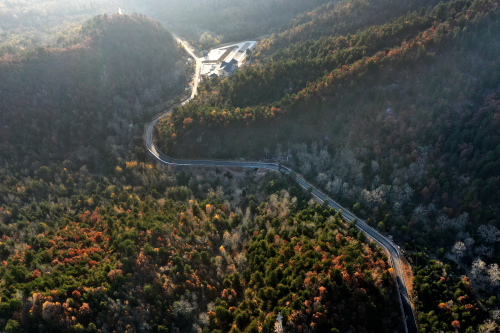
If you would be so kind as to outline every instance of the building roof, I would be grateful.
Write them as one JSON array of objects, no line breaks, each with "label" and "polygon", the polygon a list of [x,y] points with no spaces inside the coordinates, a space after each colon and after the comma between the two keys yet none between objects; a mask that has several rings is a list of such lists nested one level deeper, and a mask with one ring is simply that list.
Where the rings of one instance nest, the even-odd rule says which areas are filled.
[{"label": "building roof", "polygon": [[255,47],[256,41],[247,41],[211,50],[205,55],[202,61],[201,71],[200,75],[204,77],[226,76],[232,74],[239,65],[245,62],[246,50]]},{"label": "building roof", "polygon": [[226,70],[224,71],[230,72],[232,70],[233,66],[237,64],[238,63],[237,60],[233,59],[231,61],[227,62],[222,62],[221,65],[221,69]]}]

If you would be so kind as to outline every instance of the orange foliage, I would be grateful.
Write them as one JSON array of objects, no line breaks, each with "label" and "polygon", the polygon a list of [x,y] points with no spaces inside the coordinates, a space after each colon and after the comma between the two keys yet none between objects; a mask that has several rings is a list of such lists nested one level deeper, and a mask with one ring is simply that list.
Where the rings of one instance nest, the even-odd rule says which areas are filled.
[{"label": "orange foliage", "polygon": [[32,273],[32,278],[35,279],[41,276],[41,272],[38,270],[34,270],[33,275]]},{"label": "orange foliage", "polygon": [[128,169],[132,169],[137,167],[138,166],[138,162],[136,161],[129,161],[131,162],[126,162],[126,168]]},{"label": "orange foliage", "polygon": [[186,285],[186,289],[190,290],[194,290],[196,286],[190,281],[188,280],[186,280],[185,287]]},{"label": "orange foliage", "polygon": [[83,303],[79,310],[79,315],[85,317],[89,315],[90,315],[91,311],[90,307],[88,303]]},{"label": "orange foliage", "polygon": [[122,271],[118,269],[116,270],[112,270],[108,273],[107,277],[112,281],[113,281],[119,276],[122,274]]},{"label": "orange foliage", "polygon": [[320,312],[316,312],[313,316],[313,320],[318,323],[321,324],[327,321],[327,320],[326,316],[322,313]]},{"label": "orange foliage", "polygon": [[206,286],[207,291],[206,292],[207,298],[212,300],[216,298],[218,294],[217,289],[216,287],[213,287],[208,284]]}]

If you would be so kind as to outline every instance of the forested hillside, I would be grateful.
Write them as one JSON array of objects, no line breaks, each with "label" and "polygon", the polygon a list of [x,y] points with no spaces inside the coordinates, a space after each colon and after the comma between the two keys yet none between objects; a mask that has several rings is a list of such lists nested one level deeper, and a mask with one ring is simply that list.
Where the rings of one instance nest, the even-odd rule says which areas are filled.
[{"label": "forested hillside", "polygon": [[117,7],[99,0],[95,1],[53,0],[28,0],[22,1],[10,0],[4,0],[0,5],[0,24],[1,32],[17,29],[24,29],[32,27],[50,26],[63,24],[64,21],[69,21],[78,17],[86,15],[93,15],[105,9],[109,9],[117,10]]},{"label": "forested hillside", "polygon": [[[355,230],[351,222],[343,221],[339,212],[316,205],[307,193],[297,189],[292,179],[273,173],[203,171],[163,169],[147,162],[141,135],[145,123],[181,97],[186,80],[186,59],[170,33],[155,21],[140,15],[100,15],[81,25],[73,22],[50,47],[38,40],[30,41],[12,31],[2,36],[6,41],[0,55],[0,235],[0,331],[5,332],[243,332],[272,332],[277,313],[283,313],[286,331],[323,330],[335,332],[392,332],[403,328],[393,273],[382,250]],[[6,6],[14,12],[25,3],[10,3]]]},{"label": "forested hillside", "polygon": [[[287,319],[285,325],[288,332],[300,332],[307,328],[337,332],[393,332],[401,323],[399,304],[385,254],[374,243],[370,243],[336,212],[310,203],[307,195],[293,187],[293,182],[278,175],[269,175],[258,181],[257,187],[247,187],[249,193],[237,200],[238,206],[231,207],[228,193],[220,188],[205,199],[196,199],[188,187],[172,187],[182,182],[182,175],[176,178],[170,171],[166,173],[152,165],[132,161],[116,167],[113,182],[106,178],[93,176],[84,168],[74,170],[41,167],[36,178],[14,176],[11,170],[4,169],[0,176],[3,192],[23,188],[18,197],[22,201],[34,199],[30,204],[20,206],[13,202],[1,206],[0,283],[0,326],[8,332],[99,332],[188,332],[202,330],[206,332],[245,332],[272,331],[277,313],[281,312]],[[210,188],[222,185],[228,190],[236,180],[229,174],[212,173],[197,180],[201,187]],[[266,195],[270,197],[261,204],[252,194]]]},{"label": "forested hillside", "polygon": [[126,149],[132,142],[132,138],[141,134],[143,122],[161,109],[151,107],[172,99],[183,90],[186,76],[181,53],[171,34],[155,21],[140,15],[103,15],[94,18],[78,28],[77,36],[68,47],[37,48],[13,55],[6,55],[0,61],[0,110],[1,129],[0,134],[0,164],[13,163],[20,167],[37,169],[40,165],[67,159],[77,160],[94,170],[115,166],[108,162],[127,155]]},{"label": "forested hillside", "polygon": [[72,39],[77,36],[78,27],[85,21],[98,14],[109,13],[117,13],[118,7],[114,4],[104,0],[35,0],[11,1],[7,0],[0,3],[0,58],[7,54],[13,54],[38,47],[49,45],[72,45],[77,42]]},{"label": "forested hillside", "polygon": [[[70,2],[32,0],[1,3],[0,9],[0,92],[0,332],[168,332],[239,333],[273,332],[277,314],[282,313],[285,332],[399,332],[404,330],[395,276],[382,249],[356,229],[355,222],[343,220],[339,211],[315,203],[310,193],[300,190],[291,175],[253,170],[161,166],[150,163],[143,145],[143,125],[183,96],[189,72],[186,56],[165,27],[143,15],[100,15],[82,24],[77,20],[109,2]],[[201,82],[198,97],[161,120],[154,130],[154,141],[170,157],[267,159],[290,166],[399,245],[414,272],[408,283],[421,332],[498,332],[500,272],[499,188],[500,182],[500,0],[334,1],[126,1],[119,4],[148,11],[202,48],[221,42],[275,32],[252,53],[253,64],[222,80],[218,78]],[[51,36],[31,40],[29,26]]]},{"label": "forested hillside", "polygon": [[256,0],[252,1],[234,0],[192,0],[188,1],[168,0],[119,0],[111,2],[106,0],[8,0],[0,3],[0,56],[5,52],[11,53],[40,46],[58,44],[69,44],[72,40],[64,40],[68,37],[73,38],[73,30],[85,20],[98,14],[123,12],[127,14],[140,13],[160,21],[169,29],[192,41],[195,47],[207,48],[222,42],[229,42],[245,38],[251,38],[275,32],[284,24],[302,12],[311,10],[318,6],[330,2],[326,0]]},{"label": "forested hillside", "polygon": [[[433,0],[406,1],[383,0],[345,0],[347,1],[332,2],[322,5],[311,11],[298,16],[285,25],[283,32],[277,33],[262,41],[259,51],[266,55],[271,55],[280,49],[288,47],[292,43],[307,41],[309,39],[317,39],[324,36],[338,36],[357,33],[361,29],[376,25],[384,24],[393,19],[410,12],[416,11],[437,5],[441,1]],[[378,14],[373,15],[374,11]]]},{"label": "forested hillside", "polygon": [[[466,298],[488,301],[492,319],[498,319],[497,302],[490,299],[500,285],[498,213],[499,209],[498,126],[500,91],[500,21],[499,2],[495,0],[467,1],[458,0],[416,9],[382,23],[373,18],[374,26],[359,25],[360,30],[355,31],[357,18],[370,16],[371,4],[359,4],[361,8],[327,6],[291,22],[289,30],[264,42],[261,48],[260,62],[224,80],[206,80],[196,101],[177,109],[156,131],[157,142],[167,154],[184,157],[251,158],[279,158],[283,164],[289,155],[290,166],[317,184],[336,199],[350,207],[380,231],[389,233],[404,247],[415,268],[414,275],[422,277],[413,292],[426,332],[449,331],[476,332],[479,324],[494,325],[479,314],[484,307],[464,303]],[[469,276],[462,286],[450,274]],[[438,292],[445,285],[448,290],[458,291],[453,295]],[[447,265],[451,268],[437,276],[437,269]],[[350,26],[341,22],[354,22]]]},{"label": "forested hillside", "polygon": [[256,0],[252,1],[236,0],[217,0],[213,1],[199,0],[184,1],[162,0],[122,0],[126,6],[135,10],[146,14],[159,20],[183,36],[192,40],[195,46],[209,47],[219,42],[230,42],[247,38],[253,38],[276,31],[284,24],[302,12],[311,10],[318,6],[330,2],[326,0]]}]

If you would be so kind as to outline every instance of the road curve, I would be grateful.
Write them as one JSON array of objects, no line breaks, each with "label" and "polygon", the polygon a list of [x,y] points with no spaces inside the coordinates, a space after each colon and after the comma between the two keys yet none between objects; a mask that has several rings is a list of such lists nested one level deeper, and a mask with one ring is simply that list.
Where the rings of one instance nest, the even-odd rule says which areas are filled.
[{"label": "road curve", "polygon": [[[328,206],[340,211],[344,219],[351,221],[356,220],[356,228],[364,233],[376,242],[387,252],[390,264],[394,270],[397,284],[396,284],[400,298],[400,303],[406,332],[411,333],[418,333],[416,318],[405,282],[405,279],[401,260],[402,256],[398,246],[357,217],[351,212],[329,197],[292,170],[284,166],[273,163],[264,163],[248,161],[187,160],[170,158],[159,151],[153,141],[153,128],[163,116],[170,113],[172,110],[168,111],[145,126],[145,141],[149,154],[160,163],[168,165],[191,166],[199,166],[257,168],[279,171],[288,174],[293,173],[296,181],[302,188],[309,191],[319,202],[323,203],[327,202]],[[196,95],[197,91],[201,61],[193,52],[185,42],[175,35],[174,37],[196,61],[196,69],[195,82],[191,96],[179,105],[183,105],[187,103]]]}]

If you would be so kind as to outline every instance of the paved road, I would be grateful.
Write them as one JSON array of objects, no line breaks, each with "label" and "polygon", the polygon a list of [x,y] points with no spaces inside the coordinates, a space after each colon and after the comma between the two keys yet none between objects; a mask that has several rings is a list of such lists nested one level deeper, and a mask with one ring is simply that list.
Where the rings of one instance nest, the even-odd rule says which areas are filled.
[{"label": "paved road", "polygon": [[[195,60],[196,64],[195,75],[193,87],[191,96],[191,100],[196,95],[200,77],[200,73],[202,61],[202,59],[197,57],[194,53],[193,50],[188,43],[184,41],[176,35],[174,33],[173,36],[177,41],[177,42],[181,44],[189,55]],[[190,101],[188,100],[183,103]]]},{"label": "paved road", "polygon": [[[391,265],[395,272],[398,290],[400,297],[401,310],[404,317],[405,330],[409,333],[418,333],[415,315],[412,308],[408,291],[406,287],[404,275],[401,261],[402,255],[398,247],[390,240],[368,225],[362,220],[358,218],[351,212],[326,195],[303,178],[302,176],[295,174],[295,178],[298,184],[306,190],[311,190],[312,195],[321,203],[327,202],[329,206],[342,213],[343,218],[349,221],[356,220],[356,227],[380,245],[387,252]],[[147,148],[151,156],[161,163],[169,165],[192,166],[199,166],[256,168],[280,171],[289,174],[293,172],[291,169],[274,163],[264,163],[248,161],[228,161],[206,160],[186,160],[170,158],[159,151],[153,141],[153,128],[162,117],[171,112],[170,110],[146,125],[145,138]],[[180,104],[186,104],[196,95],[201,61],[181,39],[174,35],[177,40],[182,43],[187,51],[196,61],[197,65],[195,79],[195,85],[191,97]]]}]

